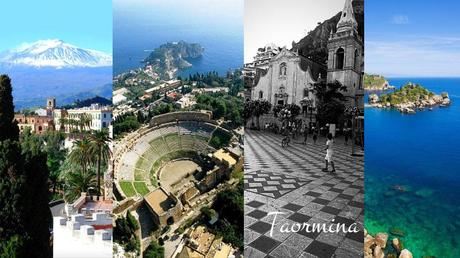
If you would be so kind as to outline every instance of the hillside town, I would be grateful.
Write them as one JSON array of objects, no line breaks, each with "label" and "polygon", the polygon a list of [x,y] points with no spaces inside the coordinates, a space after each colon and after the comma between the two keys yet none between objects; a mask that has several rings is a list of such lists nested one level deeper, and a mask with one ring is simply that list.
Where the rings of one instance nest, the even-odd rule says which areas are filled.
[{"label": "hillside town", "polygon": [[[116,257],[156,257],[151,255],[164,254],[164,257],[214,257],[218,258],[236,257],[242,254],[243,237],[241,228],[243,212],[242,200],[233,198],[242,197],[243,148],[242,144],[243,106],[243,93],[242,74],[240,70],[229,70],[224,77],[213,71],[169,78],[171,74],[176,74],[178,67],[162,67],[158,65],[145,64],[143,67],[131,70],[114,77],[113,109],[114,119],[113,126],[114,140],[114,187],[113,191],[115,220],[114,237],[114,249]],[[168,76],[159,76],[166,72]],[[172,45],[167,43],[163,47]]]}]

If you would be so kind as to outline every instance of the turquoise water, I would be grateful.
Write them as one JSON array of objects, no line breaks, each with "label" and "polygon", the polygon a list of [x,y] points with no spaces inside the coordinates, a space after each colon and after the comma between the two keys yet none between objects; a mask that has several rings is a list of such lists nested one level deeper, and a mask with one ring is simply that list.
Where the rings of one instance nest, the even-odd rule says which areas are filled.
[{"label": "turquoise water", "polygon": [[182,71],[179,75],[186,76],[190,73],[216,71],[222,76],[230,69],[241,68],[243,64],[243,21],[242,17],[243,9],[240,10],[236,7],[242,3],[235,1],[234,13],[224,15],[219,19],[215,17],[218,13],[225,12],[218,4],[204,8],[197,3],[197,10],[190,10],[186,9],[188,5],[183,4],[179,1],[173,1],[169,3],[159,3],[154,6],[138,5],[134,2],[130,7],[114,5],[114,25],[113,29],[114,47],[113,51],[114,59],[113,68],[114,76],[131,69],[143,66],[141,62],[149,55],[150,51],[165,43],[183,40],[188,42],[201,44],[205,49],[202,57],[191,61],[193,67]]},{"label": "turquoise water", "polygon": [[392,228],[398,228],[406,234],[402,238],[406,248],[410,249],[417,258],[427,254],[439,257],[460,257],[460,240],[457,236],[460,229],[460,78],[389,78],[390,84],[399,87],[409,81],[420,84],[437,93],[447,90],[452,101],[451,106],[446,108],[436,108],[432,111],[420,111],[412,115],[405,115],[395,111],[365,108],[365,132],[366,146],[365,169],[365,225],[372,234],[382,231],[388,232]]}]

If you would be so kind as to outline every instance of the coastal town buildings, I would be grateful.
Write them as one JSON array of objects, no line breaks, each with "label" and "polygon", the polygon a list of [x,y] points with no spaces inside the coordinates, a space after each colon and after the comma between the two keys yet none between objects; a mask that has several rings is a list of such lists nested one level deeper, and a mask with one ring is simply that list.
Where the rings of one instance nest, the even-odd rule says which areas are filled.
[{"label": "coastal town buildings", "polygon": [[52,117],[37,115],[35,115],[15,114],[15,119],[17,122],[20,132],[22,132],[27,129],[25,128],[30,128],[30,131],[37,134],[41,134],[49,130],[53,130],[55,129],[54,122]]},{"label": "coastal town buildings", "polygon": [[176,257],[179,258],[222,258],[235,257],[233,254],[235,250],[233,249],[231,245],[227,244],[222,241],[222,237],[219,237],[210,232],[203,226],[198,226],[191,229],[189,233],[181,250]]},{"label": "coastal town buildings", "polygon": [[[70,109],[60,108],[56,108],[56,98],[48,98],[46,109],[41,108],[34,112],[34,114],[27,114],[19,113],[15,114],[15,119],[21,132],[23,132],[26,128],[30,128],[31,132],[38,134],[41,134],[47,131],[62,131],[69,133],[73,130],[94,130],[99,131],[108,128],[112,120],[112,108],[108,106],[102,106],[98,104],[93,104],[88,107]],[[80,125],[76,124],[81,121]],[[86,122],[82,121],[84,118]]]}]

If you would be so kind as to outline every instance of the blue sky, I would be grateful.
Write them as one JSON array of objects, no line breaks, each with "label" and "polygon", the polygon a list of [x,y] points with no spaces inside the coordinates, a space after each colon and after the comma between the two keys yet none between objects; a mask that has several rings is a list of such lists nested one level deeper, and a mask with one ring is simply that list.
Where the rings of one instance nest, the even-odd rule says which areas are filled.
[{"label": "blue sky", "polygon": [[450,76],[460,77],[460,27],[458,23],[460,11],[460,1],[450,0],[439,1],[433,0],[402,0],[366,0],[365,7],[365,53],[366,57],[365,68],[366,72],[382,74],[386,76],[417,76],[432,77]]},{"label": "blue sky", "polygon": [[16,47],[25,42],[29,43],[42,39],[60,39],[80,47],[94,49],[110,53],[112,53],[112,0],[73,0],[69,1],[55,0],[42,0],[38,1],[22,0],[14,0],[12,1],[2,1],[2,11],[0,17],[0,26],[2,30],[2,37],[0,40],[0,51]]}]

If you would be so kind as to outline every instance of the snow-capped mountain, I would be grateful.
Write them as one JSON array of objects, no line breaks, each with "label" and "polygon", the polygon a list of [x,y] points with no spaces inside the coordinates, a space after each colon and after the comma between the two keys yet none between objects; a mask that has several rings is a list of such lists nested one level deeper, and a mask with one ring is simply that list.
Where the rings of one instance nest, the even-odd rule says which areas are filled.
[{"label": "snow-capped mountain", "polygon": [[49,40],[40,40],[33,43],[26,43],[17,48],[0,53],[0,64],[10,66],[14,66],[18,65],[22,66],[43,67],[65,68],[80,67],[103,67],[112,66],[112,56],[103,52],[89,49],[80,48],[57,39],[51,39]]}]

